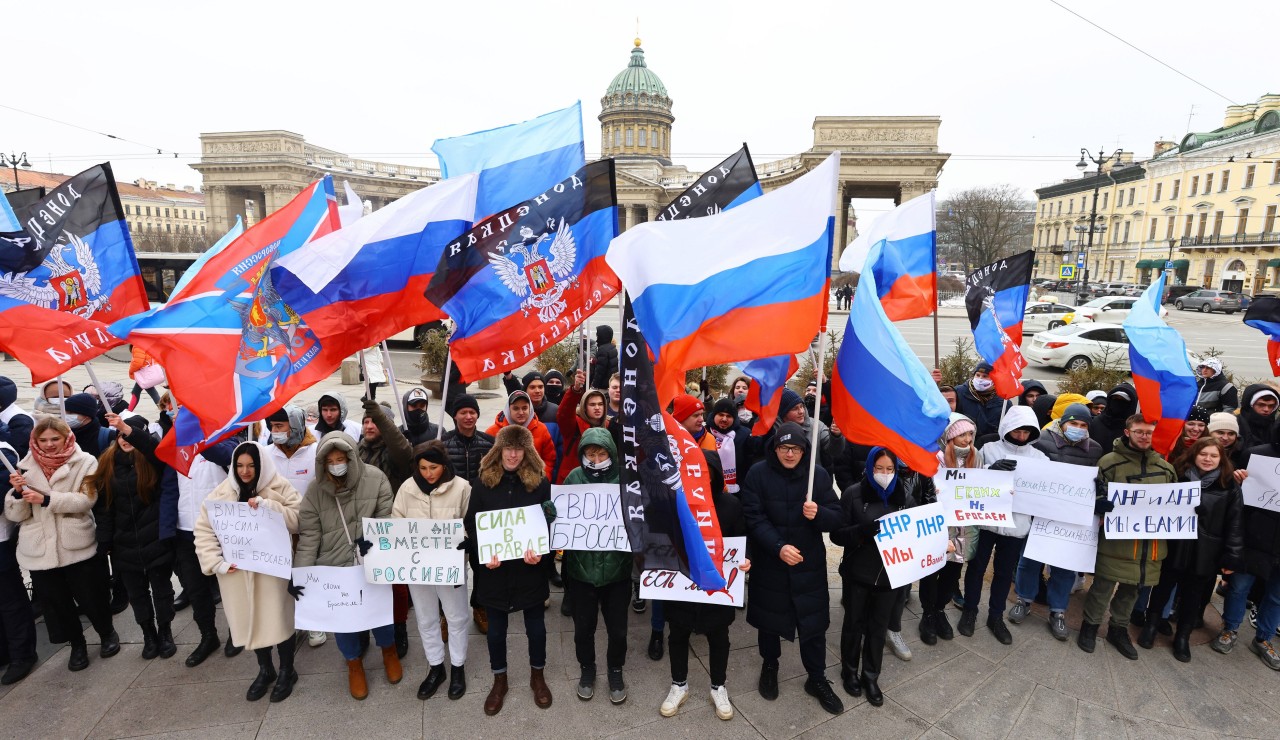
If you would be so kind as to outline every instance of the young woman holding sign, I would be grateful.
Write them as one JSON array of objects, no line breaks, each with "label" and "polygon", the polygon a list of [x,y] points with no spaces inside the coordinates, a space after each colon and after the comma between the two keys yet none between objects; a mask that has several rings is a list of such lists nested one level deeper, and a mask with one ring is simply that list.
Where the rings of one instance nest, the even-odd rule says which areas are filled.
[{"label": "young woman holding sign", "polygon": [[[280,702],[289,697],[298,678],[294,665],[294,603],[301,591],[285,579],[239,569],[235,563],[227,561],[209,519],[207,508],[203,508],[195,525],[195,545],[203,572],[207,575],[217,575],[223,600],[223,608],[235,645],[255,650],[260,670],[246,693],[246,700],[257,701],[263,697],[272,681],[271,702]],[[300,496],[290,483],[276,471],[275,465],[257,443],[245,442],[237,446],[232,456],[232,470],[228,478],[210,493],[205,502],[243,502],[255,509],[262,507],[281,513],[289,533],[297,533]],[[272,646],[280,654],[280,674],[276,672],[272,659]]]},{"label": "young woman holding sign", "polygon": [[546,708],[552,704],[552,695],[543,675],[546,662],[546,629],[543,604],[549,597],[548,581],[539,554],[527,549],[522,559],[501,561],[496,555],[483,563],[479,562],[476,533],[476,517],[478,513],[540,504],[550,522],[555,516],[546,468],[535,446],[532,433],[525,427],[513,424],[498,431],[493,448],[482,459],[478,485],[474,485],[464,523],[468,539],[460,546],[469,552],[474,576],[473,605],[485,607],[488,620],[487,642],[495,681],[484,703],[485,714],[492,716],[501,711],[508,688],[506,635],[510,613],[522,611],[528,640],[531,672],[530,683],[537,707]]},{"label": "young woman holding sign", "polygon": [[[452,701],[461,698],[466,693],[465,664],[467,654],[469,609],[465,584],[456,586],[415,584],[408,586],[415,607],[419,633],[430,668],[417,693],[419,699],[426,700],[433,696],[445,679],[445,644],[441,633],[439,613],[443,609],[449,633],[448,647],[451,666],[448,696]],[[391,516],[398,518],[414,518],[439,520],[462,519],[467,511],[471,495],[471,484],[455,474],[450,456],[444,444],[438,440],[430,440],[415,457],[412,477],[402,484],[396,495]]]},{"label": "young woman holding sign", "polygon": [[[936,645],[938,639],[952,640],[954,632],[945,614],[945,608],[958,591],[964,563],[977,538],[977,527],[948,527],[949,543],[945,567],[919,580],[922,613],[919,630],[922,642],[927,645]],[[952,411],[942,437],[938,458],[941,466],[947,468],[981,468],[980,457],[975,443],[976,425],[966,416]]]}]

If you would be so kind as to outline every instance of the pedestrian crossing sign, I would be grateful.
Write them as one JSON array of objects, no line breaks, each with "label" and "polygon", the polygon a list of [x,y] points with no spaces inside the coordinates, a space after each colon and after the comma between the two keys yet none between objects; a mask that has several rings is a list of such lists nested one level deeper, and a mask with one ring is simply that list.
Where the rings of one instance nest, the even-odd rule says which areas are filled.
[{"label": "pedestrian crossing sign", "polygon": [[1074,279],[1075,275],[1076,265],[1064,264],[1060,266],[1060,279],[1069,280]]}]

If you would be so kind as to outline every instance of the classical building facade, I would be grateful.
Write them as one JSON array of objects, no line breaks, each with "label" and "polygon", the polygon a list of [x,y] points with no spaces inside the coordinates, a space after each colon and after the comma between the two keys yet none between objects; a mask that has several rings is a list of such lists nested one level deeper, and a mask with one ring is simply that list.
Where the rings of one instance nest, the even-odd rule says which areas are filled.
[{"label": "classical building facade", "polygon": [[1186,134],[1179,142],[1156,142],[1152,157],[1141,164],[1106,168],[1101,176],[1087,177],[1037,190],[1036,246],[1039,276],[1056,276],[1059,263],[1074,262],[1080,250],[1078,225],[1086,237],[1094,183],[1100,183],[1098,222],[1106,226],[1105,232],[1095,232],[1095,245],[1089,257],[1092,280],[1149,283],[1171,260],[1176,283],[1251,293],[1275,290],[1280,284],[1280,221],[1280,95],[1265,95],[1255,104],[1228,107],[1223,125],[1211,132]]},{"label": "classical building facade", "polygon": [[[240,214],[250,224],[288,202],[309,183],[326,174],[345,180],[375,209],[414,190],[440,181],[439,169],[361,160],[308,143],[300,134],[280,130],[202,133],[200,162],[191,165],[203,175],[210,233],[222,234]],[[888,198],[900,203],[933,190],[949,155],[938,151],[939,116],[821,116],[814,119],[812,147],[789,158],[755,165],[765,192],[795,180],[837,150],[842,151],[837,209],[835,262],[853,235],[845,232],[852,215],[848,202],[854,198]],[[619,230],[655,219],[661,209],[701,175],[671,161],[674,102],[660,78],[648,66],[638,38],[630,53],[629,63],[609,84],[602,99],[600,152],[617,161]],[[726,157],[737,148],[737,143],[726,146]]]}]

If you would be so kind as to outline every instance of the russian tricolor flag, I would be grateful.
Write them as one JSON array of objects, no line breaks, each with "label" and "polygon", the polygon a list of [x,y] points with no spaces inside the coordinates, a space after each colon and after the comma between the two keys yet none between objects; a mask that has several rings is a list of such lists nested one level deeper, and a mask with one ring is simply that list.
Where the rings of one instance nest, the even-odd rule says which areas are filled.
[{"label": "russian tricolor flag", "polygon": [[1280,376],[1280,299],[1272,296],[1261,296],[1254,299],[1245,313],[1244,320],[1245,324],[1261,331],[1268,336],[1268,342],[1267,349],[1270,366],[1274,376]]},{"label": "russian tricolor flag", "polygon": [[1198,395],[1196,377],[1189,363],[1185,343],[1179,333],[1167,325],[1158,315],[1159,307],[1167,275],[1163,273],[1134,304],[1122,325],[1129,340],[1130,366],[1142,414],[1147,421],[1156,424],[1152,447],[1162,455],[1167,455],[1180,435],[1186,416]]},{"label": "russian tricolor flag", "polygon": [[828,284],[839,159],[838,151],[809,173],[789,185],[717,215],[693,219],[640,224],[614,240],[605,259],[622,280],[633,303],[636,317],[654,355],[659,400],[666,405],[681,391],[685,372],[692,368],[779,355],[793,355],[804,350],[825,323],[828,305]]},{"label": "russian tricolor flag", "polygon": [[860,280],[833,372],[832,385],[832,414],[845,436],[850,442],[888,447],[914,471],[931,476],[937,471],[938,440],[946,428],[950,411],[936,384],[889,318],[878,296],[876,275],[884,244],[873,244]]},{"label": "russian tricolor flag", "polygon": [[863,260],[873,245],[881,245],[880,259],[873,265],[878,294],[890,320],[895,321],[917,318],[932,314],[936,310],[937,300],[935,194],[930,191],[923,196],[907,201],[874,222],[866,234],[860,235],[841,256],[840,267],[842,271],[861,273],[865,269]]},{"label": "russian tricolor flag", "polygon": [[977,351],[982,358],[993,366],[991,376],[998,396],[1008,399],[1019,396],[1023,391],[1020,381],[1026,362],[1020,350],[1022,339],[1022,322],[1030,287],[1034,252],[1028,251],[978,268],[970,273],[966,281],[965,302]]},{"label": "russian tricolor flag", "polygon": [[757,414],[757,420],[752,429],[752,435],[763,435],[768,433],[777,418],[782,393],[789,378],[797,372],[799,365],[794,355],[788,354],[754,360],[741,364],[740,368],[743,374],[752,380],[743,406]]},{"label": "russian tricolor flag", "polygon": [[479,174],[475,213],[476,222],[532,198],[581,169],[586,163],[580,101],[572,106],[548,113],[528,121],[456,137],[435,140],[432,147],[439,159],[442,175],[447,179],[471,173]]}]

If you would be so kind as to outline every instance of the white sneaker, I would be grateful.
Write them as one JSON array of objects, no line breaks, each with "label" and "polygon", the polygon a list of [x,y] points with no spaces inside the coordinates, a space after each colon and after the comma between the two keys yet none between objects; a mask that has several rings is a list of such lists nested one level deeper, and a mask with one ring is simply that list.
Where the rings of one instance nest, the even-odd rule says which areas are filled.
[{"label": "white sneaker", "polygon": [[1072,588],[1071,593],[1075,593],[1080,591],[1085,588],[1085,580],[1083,575],[1077,574]]},{"label": "white sneaker", "polygon": [[327,633],[320,631],[309,631],[307,640],[310,647],[314,648],[319,647],[326,643],[327,639]]},{"label": "white sneaker", "polygon": [[896,656],[902,660],[906,661],[910,661],[913,656],[912,651],[906,643],[900,631],[895,631],[889,630],[887,633],[889,647]]},{"label": "white sneaker", "polygon": [[725,686],[710,689],[710,698],[719,719],[727,721],[732,719],[734,715],[734,710],[730,700]]},{"label": "white sneaker", "polygon": [[[688,688],[687,684],[683,686],[673,683],[670,688],[667,696],[660,708],[660,714],[665,717],[671,717],[675,715],[686,700],[688,695]],[[727,694],[726,693],[725,700],[727,704]]]}]

